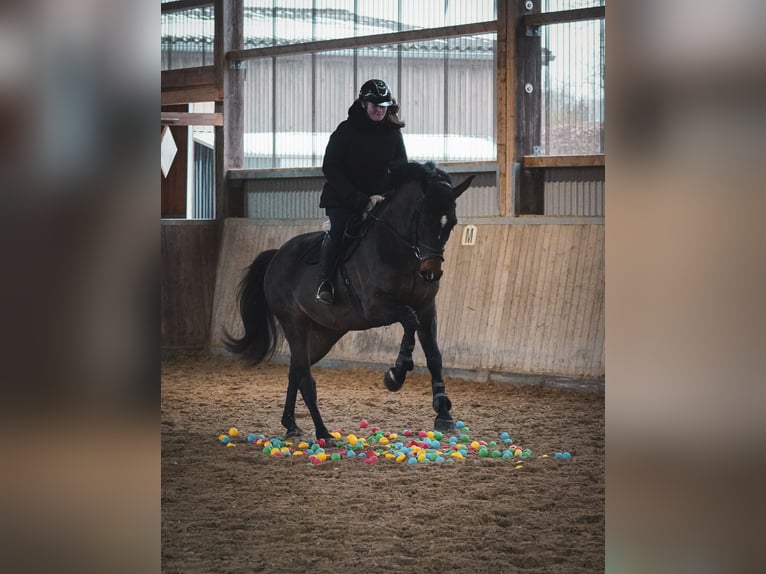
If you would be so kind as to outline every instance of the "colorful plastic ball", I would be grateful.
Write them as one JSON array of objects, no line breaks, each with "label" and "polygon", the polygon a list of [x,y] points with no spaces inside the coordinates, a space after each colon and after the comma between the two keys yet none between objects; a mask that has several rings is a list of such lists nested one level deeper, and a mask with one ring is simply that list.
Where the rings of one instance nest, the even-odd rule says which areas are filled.
[{"label": "colorful plastic ball", "polygon": [[229,435],[232,437],[238,436],[239,432],[237,428],[233,427],[229,429]]},{"label": "colorful plastic ball", "polygon": [[465,423],[461,420],[457,420],[459,421],[456,421],[455,426],[457,429],[461,429],[465,427]]},{"label": "colorful plastic ball", "polygon": [[247,442],[252,443],[256,440],[256,439],[255,435],[251,434],[250,433],[247,437]]},{"label": "colorful plastic ball", "polygon": [[236,445],[235,443],[229,442],[230,443],[226,444],[226,447],[235,447]]},{"label": "colorful plastic ball", "polygon": [[501,457],[501,452],[498,450],[492,450],[490,456],[493,458],[497,458]]},{"label": "colorful plastic ball", "polygon": [[224,435],[220,440],[223,444],[227,444],[230,443],[230,439],[229,437]]},{"label": "colorful plastic ball", "polygon": [[407,461],[408,464],[417,464],[418,462],[417,458],[415,457],[409,457]]},{"label": "colorful plastic ball", "polygon": [[500,433],[499,438],[504,441],[510,438],[509,433],[505,432],[501,432],[503,433]]},{"label": "colorful plastic ball", "polygon": [[564,452],[560,454],[562,454],[562,458],[567,459],[571,458],[571,456],[572,456],[570,452]]},{"label": "colorful plastic ball", "polygon": [[359,427],[363,429],[368,427],[369,424],[367,420],[363,419],[362,419],[359,424]]}]

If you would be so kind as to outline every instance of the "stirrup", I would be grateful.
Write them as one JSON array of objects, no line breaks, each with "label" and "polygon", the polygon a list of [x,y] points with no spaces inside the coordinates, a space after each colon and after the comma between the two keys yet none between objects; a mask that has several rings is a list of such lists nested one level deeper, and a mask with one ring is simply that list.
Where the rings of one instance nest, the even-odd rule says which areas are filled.
[{"label": "stirrup", "polygon": [[316,300],[324,304],[331,305],[334,300],[334,289],[332,284],[328,281],[321,281],[317,290],[315,297]]}]

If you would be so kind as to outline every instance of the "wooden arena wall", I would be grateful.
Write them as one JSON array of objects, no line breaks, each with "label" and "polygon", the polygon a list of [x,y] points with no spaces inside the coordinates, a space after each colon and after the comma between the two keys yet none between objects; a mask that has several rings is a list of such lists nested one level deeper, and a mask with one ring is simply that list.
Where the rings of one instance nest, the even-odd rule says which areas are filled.
[{"label": "wooden arena wall", "polygon": [[[478,224],[476,242],[474,246],[461,246],[462,224],[454,230],[445,255],[444,274],[437,299],[439,340],[445,368],[479,371],[557,375],[572,377],[598,378],[604,376],[604,225],[599,223],[545,223],[535,219],[521,220],[517,223]],[[223,328],[236,335],[241,334],[236,298],[237,287],[245,269],[260,251],[278,247],[293,235],[317,229],[317,221],[269,221],[232,218],[225,221],[215,286],[210,333],[210,349],[221,351]],[[336,345],[327,358],[342,361],[358,361],[392,365],[397,354],[402,332],[401,326],[394,325],[366,331],[349,333]],[[416,365],[425,366],[423,354],[418,345],[415,354]],[[277,350],[277,354],[288,354],[284,340]]]},{"label": "wooden arena wall", "polygon": [[199,350],[207,347],[209,340],[218,251],[219,225],[212,220],[162,220],[161,227],[161,346],[163,351],[182,350]]}]

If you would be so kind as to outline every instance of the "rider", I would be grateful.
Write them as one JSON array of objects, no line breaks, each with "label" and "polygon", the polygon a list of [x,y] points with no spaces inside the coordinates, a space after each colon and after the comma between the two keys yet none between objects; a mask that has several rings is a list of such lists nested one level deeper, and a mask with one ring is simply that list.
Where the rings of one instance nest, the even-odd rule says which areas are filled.
[{"label": "rider", "polygon": [[352,218],[370,209],[383,198],[386,177],[394,167],[407,162],[407,155],[400,129],[406,125],[398,118],[399,106],[385,81],[371,78],[361,86],[358,97],[348,110],[348,118],[340,123],[330,137],[325,153],[322,167],[326,180],[320,199],[320,208],[324,208],[331,226],[322,243],[319,266],[319,282],[315,299],[326,304],[332,304],[334,299],[332,277],[347,222]]}]

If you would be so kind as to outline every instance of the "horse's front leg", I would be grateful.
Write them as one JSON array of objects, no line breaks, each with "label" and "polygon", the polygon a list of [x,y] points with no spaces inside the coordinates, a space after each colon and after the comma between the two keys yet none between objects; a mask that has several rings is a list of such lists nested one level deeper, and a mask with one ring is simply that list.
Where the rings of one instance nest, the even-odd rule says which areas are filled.
[{"label": "horse's front leg", "polygon": [[416,313],[412,308],[406,307],[403,319],[400,321],[404,329],[404,333],[402,339],[399,352],[394,366],[387,371],[384,377],[384,382],[387,389],[393,392],[400,390],[404,383],[408,372],[414,368],[412,356],[415,344],[415,333],[418,327],[419,323]]},{"label": "horse's front leg", "polygon": [[453,432],[455,428],[453,418],[450,412],[452,405],[446,393],[446,386],[442,379],[442,356],[438,346],[436,334],[436,311],[434,307],[425,313],[421,313],[421,321],[417,330],[418,336],[426,358],[427,364],[432,380],[433,407],[437,414],[434,425],[435,429],[444,432]]}]

